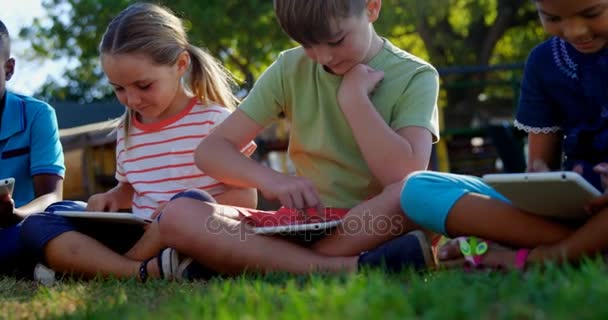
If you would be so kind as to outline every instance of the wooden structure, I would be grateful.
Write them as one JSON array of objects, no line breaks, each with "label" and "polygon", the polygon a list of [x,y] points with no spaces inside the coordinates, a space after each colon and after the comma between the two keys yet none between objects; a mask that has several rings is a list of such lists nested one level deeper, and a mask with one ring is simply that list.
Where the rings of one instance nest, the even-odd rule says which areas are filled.
[{"label": "wooden structure", "polygon": [[64,152],[66,171],[64,183],[64,198],[74,200],[85,200],[91,195],[95,193],[103,192],[114,186],[116,182],[114,178],[115,168],[115,134],[116,120],[109,120],[102,122],[96,123],[60,130],[60,137]]}]

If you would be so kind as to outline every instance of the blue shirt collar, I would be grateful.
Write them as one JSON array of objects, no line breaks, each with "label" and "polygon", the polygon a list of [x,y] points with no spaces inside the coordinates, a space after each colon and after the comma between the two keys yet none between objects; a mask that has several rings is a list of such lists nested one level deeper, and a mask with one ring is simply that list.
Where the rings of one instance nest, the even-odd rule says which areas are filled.
[{"label": "blue shirt collar", "polygon": [[25,102],[18,96],[7,91],[6,93],[5,106],[1,121],[2,121],[1,128],[0,136],[0,140],[4,140],[26,129],[26,125]]}]

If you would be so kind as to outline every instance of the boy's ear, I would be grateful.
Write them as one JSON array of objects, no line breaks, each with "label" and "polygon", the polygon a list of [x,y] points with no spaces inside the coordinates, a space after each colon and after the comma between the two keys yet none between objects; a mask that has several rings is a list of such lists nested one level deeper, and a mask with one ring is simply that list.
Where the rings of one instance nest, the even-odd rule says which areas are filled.
[{"label": "boy's ear", "polygon": [[9,58],[4,64],[5,78],[6,81],[10,80],[14,72],[15,65],[15,61],[13,58]]},{"label": "boy's ear", "polygon": [[380,13],[382,2],[382,0],[369,0],[367,1],[367,5],[366,12],[367,10],[368,19],[371,23],[375,22],[378,18]]}]

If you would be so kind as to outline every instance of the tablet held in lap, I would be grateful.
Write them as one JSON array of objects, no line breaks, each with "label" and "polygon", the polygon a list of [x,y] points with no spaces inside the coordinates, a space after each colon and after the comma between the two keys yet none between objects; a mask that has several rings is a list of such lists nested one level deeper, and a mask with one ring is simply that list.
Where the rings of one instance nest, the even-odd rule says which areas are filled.
[{"label": "tablet held in lap", "polygon": [[349,209],[333,208],[325,208],[323,212],[319,212],[314,208],[310,208],[302,210],[282,207],[276,211],[267,211],[251,209],[239,208],[239,212],[245,216],[244,222],[253,226],[253,231],[258,234],[290,233],[295,232],[321,230],[332,228],[338,226],[341,222],[344,216],[348,213]]},{"label": "tablet held in lap", "polygon": [[519,173],[507,174],[489,174],[482,177],[483,181],[494,188],[512,202],[514,206],[527,212],[553,218],[574,220],[587,218],[591,215],[585,210],[585,206],[593,199],[601,195],[601,192],[589,183],[581,176],[575,172],[562,171],[558,172]]}]

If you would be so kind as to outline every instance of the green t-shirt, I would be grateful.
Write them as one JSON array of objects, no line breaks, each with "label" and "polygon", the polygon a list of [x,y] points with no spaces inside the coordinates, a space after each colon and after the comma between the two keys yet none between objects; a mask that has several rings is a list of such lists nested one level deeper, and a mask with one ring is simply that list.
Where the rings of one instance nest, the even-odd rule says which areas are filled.
[{"label": "green t-shirt", "polygon": [[[295,166],[297,175],[306,177],[312,181],[326,206],[338,208],[350,208],[382,191],[382,186],[370,171],[357,144],[350,127],[337,101],[337,93],[343,77],[326,72],[323,66],[308,58],[301,46],[282,52],[278,58],[261,76],[246,99],[240,104],[240,109],[262,126],[267,126],[283,113],[289,123],[290,132],[288,153]],[[437,141],[439,136],[437,102],[438,88],[438,73],[431,65],[391,44],[388,40],[384,40],[384,46],[368,64],[374,69],[384,71],[384,78],[374,92],[371,99],[377,111],[394,131],[411,125],[427,128]],[[391,150],[386,150],[386,157],[391,157]]]}]

